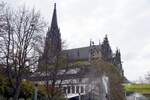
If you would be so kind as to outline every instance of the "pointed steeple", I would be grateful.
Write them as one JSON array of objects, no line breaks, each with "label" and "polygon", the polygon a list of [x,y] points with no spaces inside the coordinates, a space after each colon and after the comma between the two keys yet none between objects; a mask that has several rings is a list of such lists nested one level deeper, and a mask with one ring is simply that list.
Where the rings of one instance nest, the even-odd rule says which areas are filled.
[{"label": "pointed steeple", "polygon": [[114,59],[113,63],[117,68],[121,75],[124,76],[124,72],[122,67],[121,54],[119,49],[117,49],[115,55],[113,59]]},{"label": "pointed steeple", "polygon": [[54,7],[52,19],[51,25],[51,29],[58,29],[57,18],[56,5],[56,3],[54,3]]},{"label": "pointed steeple", "polygon": [[109,43],[107,36],[108,35],[106,35],[101,46],[102,59],[105,61],[111,62],[112,60],[112,51],[110,46]]},{"label": "pointed steeple", "polygon": [[119,49],[117,49],[115,55],[115,63],[117,64],[121,64],[121,54]]},{"label": "pointed steeple", "polygon": [[51,26],[48,30],[46,38],[44,52],[45,56],[47,56],[52,57],[58,55],[61,50],[61,35],[58,27],[57,20],[56,3],[55,2],[54,7],[53,13],[52,17]]}]

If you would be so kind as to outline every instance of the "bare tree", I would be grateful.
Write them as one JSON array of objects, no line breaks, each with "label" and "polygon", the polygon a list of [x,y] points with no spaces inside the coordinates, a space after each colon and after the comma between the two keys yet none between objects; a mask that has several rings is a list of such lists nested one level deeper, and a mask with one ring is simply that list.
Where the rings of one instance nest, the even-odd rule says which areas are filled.
[{"label": "bare tree", "polygon": [[44,31],[43,30],[46,24],[45,23],[41,17],[39,12],[37,12],[33,9],[34,10],[28,10],[24,7],[20,9],[15,11],[7,8],[7,9],[4,10],[3,15],[2,17],[1,15],[0,26],[2,26],[0,29],[0,62],[7,70],[9,81],[11,83],[14,90],[14,100],[18,100],[18,98],[20,91],[20,87],[22,80],[34,67],[37,63],[39,57],[38,54],[35,49],[35,46],[41,38],[40,33]]},{"label": "bare tree", "polygon": [[[65,55],[63,51],[60,51],[56,53],[55,54],[53,57],[49,55],[48,55],[48,51],[46,50],[47,52],[44,52],[41,58],[40,57],[39,66],[40,67],[38,72],[40,72],[40,74],[45,74],[44,77],[46,78],[45,83],[46,88],[47,92],[48,100],[55,100],[59,98],[59,100],[63,99],[63,96],[61,99],[62,93],[63,91],[61,90],[63,85],[63,81],[65,80],[63,76],[65,76],[67,74],[68,68],[68,62],[69,64],[66,54]],[[48,50],[51,49],[52,49],[50,46]],[[49,46],[51,45],[47,45],[47,47]],[[55,50],[57,51],[59,50],[56,50],[57,48]]]}]

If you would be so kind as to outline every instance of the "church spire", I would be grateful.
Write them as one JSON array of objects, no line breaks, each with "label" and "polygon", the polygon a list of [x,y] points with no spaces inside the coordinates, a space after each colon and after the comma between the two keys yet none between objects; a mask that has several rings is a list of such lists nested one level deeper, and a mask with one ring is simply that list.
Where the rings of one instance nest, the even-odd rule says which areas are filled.
[{"label": "church spire", "polygon": [[51,29],[58,29],[57,18],[56,3],[54,3],[54,7],[52,19],[51,25]]},{"label": "church spire", "polygon": [[61,51],[61,36],[60,31],[58,27],[57,20],[56,4],[55,2],[54,7],[52,18],[51,25],[48,29],[48,31],[46,35],[45,44],[44,51],[42,57],[40,58],[41,60],[39,62],[39,67],[41,67],[46,64],[52,63],[54,61],[53,59],[60,55]]},{"label": "church spire", "polygon": [[[51,56],[52,57],[57,55],[61,50],[61,35],[58,27],[57,20],[56,4],[57,3],[54,3],[54,8],[52,17],[51,26],[48,30],[46,38],[44,51],[46,54],[46,56]],[[46,51],[48,52],[45,52]]]}]

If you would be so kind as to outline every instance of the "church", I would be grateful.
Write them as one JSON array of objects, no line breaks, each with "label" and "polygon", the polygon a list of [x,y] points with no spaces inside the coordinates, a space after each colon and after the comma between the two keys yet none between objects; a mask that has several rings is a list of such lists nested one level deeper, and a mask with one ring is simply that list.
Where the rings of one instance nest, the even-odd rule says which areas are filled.
[{"label": "church", "polygon": [[[54,85],[54,86],[62,89],[65,96],[67,98],[70,100],[81,100],[109,100],[109,78],[105,75],[97,75],[97,70],[92,67],[91,63],[92,59],[101,59],[105,61],[114,65],[122,77],[124,76],[124,72],[122,66],[121,58],[121,54],[119,49],[118,48],[114,54],[109,44],[109,41],[107,35],[105,37],[102,43],[98,45],[95,45],[93,41],[90,41],[90,42],[89,46],[85,47],[63,50],[62,47],[61,34],[60,30],[58,26],[57,17],[56,5],[55,3],[52,18],[51,25],[48,29],[46,36],[45,42],[45,46],[44,51],[41,57],[39,58],[38,71],[33,75],[32,76],[30,80],[34,81],[36,83],[41,84]],[[100,98],[98,99],[93,99],[95,98]]]}]

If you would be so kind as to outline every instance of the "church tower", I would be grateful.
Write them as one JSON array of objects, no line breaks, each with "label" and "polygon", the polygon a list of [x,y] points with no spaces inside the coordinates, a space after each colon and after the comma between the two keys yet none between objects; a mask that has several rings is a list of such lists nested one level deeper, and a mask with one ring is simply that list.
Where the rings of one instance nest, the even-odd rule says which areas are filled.
[{"label": "church tower", "polygon": [[61,48],[61,36],[59,28],[57,22],[57,15],[56,8],[56,4],[55,2],[54,7],[52,18],[51,25],[48,29],[46,36],[45,43],[44,51],[42,57],[39,58],[39,65],[38,65],[40,70],[45,69],[45,65],[53,63],[56,57],[59,56],[62,49]]},{"label": "church tower", "polygon": [[54,57],[58,55],[59,53],[60,55],[61,49],[61,36],[57,22],[57,17],[56,6],[56,2],[54,5],[53,15],[52,18],[51,25],[48,29],[48,31],[46,35],[45,45],[43,57],[47,57],[49,59]]}]

